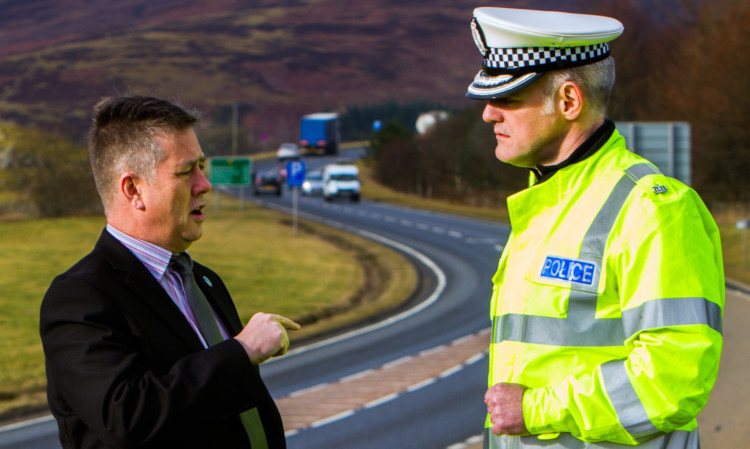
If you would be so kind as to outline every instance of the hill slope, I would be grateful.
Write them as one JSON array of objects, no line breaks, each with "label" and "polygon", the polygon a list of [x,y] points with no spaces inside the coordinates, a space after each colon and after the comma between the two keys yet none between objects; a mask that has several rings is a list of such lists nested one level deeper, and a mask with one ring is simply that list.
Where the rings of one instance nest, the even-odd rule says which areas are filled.
[{"label": "hill slope", "polygon": [[[251,2],[232,0],[125,0],[117,2],[88,2],[84,0],[5,0],[0,2],[0,119],[35,124],[80,138],[87,127],[90,108],[101,96],[128,93],[162,96],[211,111],[216,105],[238,102],[245,128],[282,139],[295,138],[299,115],[324,109],[341,110],[348,105],[374,103],[385,99],[412,100],[431,99],[449,104],[468,105],[463,92],[479,66],[480,60],[468,30],[473,8],[485,4],[474,0],[363,0],[342,2],[338,0],[264,0]],[[505,1],[503,7],[555,7],[555,1]],[[570,0],[564,7],[574,11],[579,2]]]}]

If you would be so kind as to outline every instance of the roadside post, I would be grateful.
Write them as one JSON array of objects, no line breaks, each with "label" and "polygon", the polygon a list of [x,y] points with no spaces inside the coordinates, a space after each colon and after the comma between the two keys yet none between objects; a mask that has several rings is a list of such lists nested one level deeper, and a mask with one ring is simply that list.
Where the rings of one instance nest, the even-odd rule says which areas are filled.
[{"label": "roadside post", "polygon": [[[229,158],[211,158],[209,161],[209,175],[210,181],[213,186],[232,186],[239,187],[240,206],[240,210],[244,212],[244,197],[245,187],[250,185],[251,181],[252,163],[252,159],[245,157],[233,157]],[[218,190],[215,195],[217,213],[221,210]]]},{"label": "roadside post", "polygon": [[305,177],[305,165],[303,161],[290,161],[286,163],[287,179],[287,185],[292,189],[293,217],[293,228],[294,236],[298,236],[298,199],[300,186],[304,183]]}]

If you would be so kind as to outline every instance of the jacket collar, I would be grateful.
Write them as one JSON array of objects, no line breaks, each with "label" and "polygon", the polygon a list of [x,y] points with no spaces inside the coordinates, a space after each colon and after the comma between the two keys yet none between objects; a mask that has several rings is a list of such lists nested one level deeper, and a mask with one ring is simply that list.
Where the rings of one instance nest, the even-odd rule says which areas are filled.
[{"label": "jacket collar", "polygon": [[573,152],[569,158],[559,164],[548,166],[538,166],[531,170],[536,180],[535,184],[541,183],[552,177],[558,171],[563,168],[586,159],[599,150],[609,139],[615,130],[614,122],[606,118],[604,124],[597,129],[592,135]]},{"label": "jacket collar", "polygon": [[165,329],[170,329],[182,338],[191,352],[196,352],[204,347],[181,312],[158,282],[142,263],[123,245],[105,229],[96,245],[96,249],[102,252],[113,268],[122,273],[126,286],[133,291],[133,300],[138,300],[153,310],[156,316],[163,320]]}]

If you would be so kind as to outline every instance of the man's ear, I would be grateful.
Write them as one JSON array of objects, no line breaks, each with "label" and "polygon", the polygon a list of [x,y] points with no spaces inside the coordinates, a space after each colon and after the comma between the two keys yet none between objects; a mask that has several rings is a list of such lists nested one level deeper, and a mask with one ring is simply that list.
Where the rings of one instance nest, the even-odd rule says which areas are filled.
[{"label": "man's ear", "polygon": [[575,83],[571,81],[566,81],[559,87],[560,100],[562,104],[562,112],[566,119],[571,120],[571,121],[576,119],[581,115],[583,108],[583,94],[579,86]]},{"label": "man's ear", "polygon": [[121,175],[120,182],[120,189],[121,193],[132,207],[138,210],[145,210],[145,205],[141,193],[141,189],[143,181],[137,174],[130,172],[126,172]]}]

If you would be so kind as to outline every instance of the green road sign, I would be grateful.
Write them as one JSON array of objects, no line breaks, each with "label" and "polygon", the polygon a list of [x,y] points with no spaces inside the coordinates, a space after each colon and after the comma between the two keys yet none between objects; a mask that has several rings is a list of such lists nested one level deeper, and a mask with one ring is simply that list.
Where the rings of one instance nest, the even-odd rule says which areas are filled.
[{"label": "green road sign", "polygon": [[250,158],[210,158],[210,182],[215,185],[250,186],[252,162]]}]

